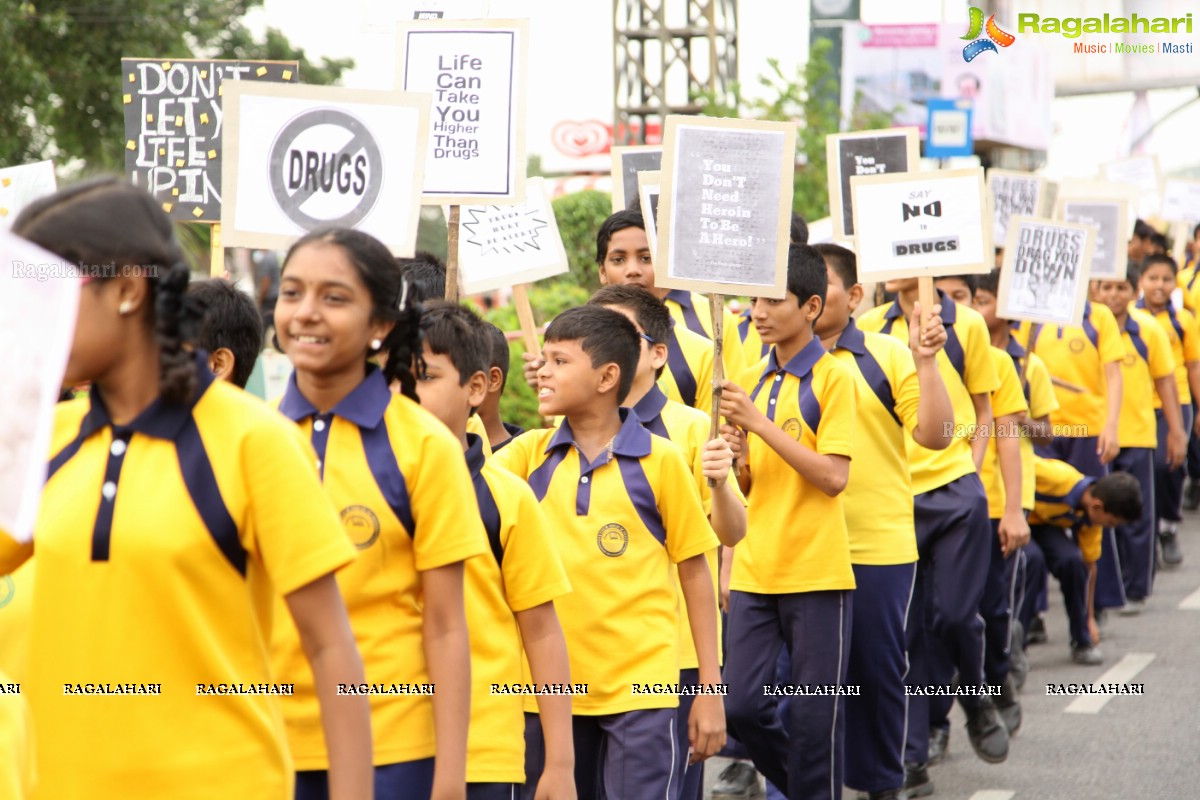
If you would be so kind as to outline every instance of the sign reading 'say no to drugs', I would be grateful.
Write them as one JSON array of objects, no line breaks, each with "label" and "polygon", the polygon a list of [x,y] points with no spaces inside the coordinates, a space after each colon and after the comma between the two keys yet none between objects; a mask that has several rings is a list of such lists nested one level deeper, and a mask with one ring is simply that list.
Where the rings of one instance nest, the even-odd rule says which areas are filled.
[{"label": "sign reading 'say no to drugs'", "polygon": [[223,176],[226,190],[221,219],[225,245],[284,249],[299,235],[323,227],[350,227],[373,235],[401,256],[414,253],[424,161],[412,154],[424,152],[429,103],[427,96],[310,86],[277,86],[231,82],[226,89],[226,150]]},{"label": "sign reading 'say no to drugs'", "polygon": [[134,184],[143,187],[156,196],[172,219],[190,222],[219,222],[221,217],[222,182],[222,152],[224,81],[228,80],[283,83],[297,83],[299,76],[297,62],[199,60],[175,60],[129,58],[121,59],[126,138],[126,172]]},{"label": "sign reading 'say no to drugs'", "polygon": [[405,91],[432,94],[423,197],[429,203],[472,204],[495,204],[518,203],[524,200],[525,155],[524,136],[524,91],[528,20],[460,20],[411,23],[399,29],[398,86]]}]

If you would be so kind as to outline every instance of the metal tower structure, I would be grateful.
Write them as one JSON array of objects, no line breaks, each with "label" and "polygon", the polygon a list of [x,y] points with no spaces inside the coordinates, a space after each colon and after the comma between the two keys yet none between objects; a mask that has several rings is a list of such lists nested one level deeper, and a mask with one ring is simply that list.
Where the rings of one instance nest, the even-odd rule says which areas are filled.
[{"label": "metal tower structure", "polygon": [[648,128],[660,125],[665,116],[671,114],[699,114],[704,107],[706,94],[719,102],[731,104],[733,83],[737,80],[737,0],[614,0],[614,145],[644,144]]}]

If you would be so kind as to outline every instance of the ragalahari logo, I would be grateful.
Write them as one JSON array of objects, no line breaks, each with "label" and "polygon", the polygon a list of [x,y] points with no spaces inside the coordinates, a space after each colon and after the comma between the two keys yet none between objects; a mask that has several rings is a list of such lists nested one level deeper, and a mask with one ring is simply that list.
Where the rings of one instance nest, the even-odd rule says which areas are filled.
[{"label": "ragalahari logo", "polygon": [[[969,31],[961,40],[973,40],[963,48],[963,57],[965,62],[970,62],[983,53],[989,51],[998,52],[997,47],[1009,47],[1015,40],[1014,36],[1000,29],[995,20],[995,15],[991,15],[984,25],[984,15],[981,9],[974,7],[969,8]],[[986,31],[987,38],[980,39],[980,34]]]}]

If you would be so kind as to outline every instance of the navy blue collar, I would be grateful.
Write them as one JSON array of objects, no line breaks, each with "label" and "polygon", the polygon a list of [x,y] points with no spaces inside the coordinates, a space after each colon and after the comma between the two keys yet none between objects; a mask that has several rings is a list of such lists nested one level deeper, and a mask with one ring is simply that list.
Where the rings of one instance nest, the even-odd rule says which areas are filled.
[{"label": "navy blue collar", "polygon": [[648,423],[660,416],[669,399],[656,384],[631,408],[642,423]]},{"label": "navy blue collar", "polygon": [[472,478],[478,477],[485,463],[486,458],[483,449],[483,442],[482,437],[477,434],[467,433],[466,436],[468,446],[465,452],[466,461]]},{"label": "navy blue collar", "polygon": [[208,353],[197,349],[193,354],[197,375],[195,390],[190,401],[185,404],[166,403],[159,396],[131,422],[123,426],[114,426],[106,407],[99,387],[93,385],[90,390],[90,407],[81,425],[80,434],[85,438],[95,432],[109,426],[165,440],[175,440],[191,418],[195,406],[214,381],[214,376],[208,367]]},{"label": "navy blue collar", "polygon": [[[381,370],[376,365],[368,365],[366,378],[332,409],[332,414],[343,418],[362,428],[373,429],[379,425],[394,396]],[[279,406],[280,412],[297,423],[318,413],[318,409],[298,390],[295,372],[293,372]]]},{"label": "navy blue collar", "polygon": [[679,304],[682,308],[693,308],[693,299],[691,293],[685,290],[674,289],[669,291],[664,299],[668,300],[672,300]]},{"label": "navy blue collar", "polygon": [[[941,319],[946,326],[953,325],[956,321],[956,303],[947,297],[944,291],[937,289],[938,301],[941,305]],[[905,316],[905,315],[898,298],[894,300],[885,313],[885,320],[894,320]]]},{"label": "navy blue collar", "polygon": [[1016,359],[1023,358],[1026,354],[1026,350],[1017,342],[1015,338],[1010,335],[1005,350],[1010,356]]},{"label": "navy blue collar", "polygon": [[772,346],[769,353],[766,366],[761,376],[782,371],[802,379],[810,374],[818,360],[826,353],[819,339],[814,335],[813,339],[785,365],[779,367],[776,348]]},{"label": "navy blue collar", "polygon": [[[652,435],[642,424],[637,415],[626,408],[620,408],[619,412],[622,424],[612,443],[611,452],[616,455],[638,458],[642,458],[650,454],[652,449]],[[545,448],[546,454],[557,447],[577,446],[568,420],[564,418]],[[597,460],[597,464],[604,462]]]},{"label": "navy blue collar", "polygon": [[[1156,313],[1146,308],[1144,297],[1139,297],[1136,302],[1135,307],[1144,310],[1152,314]],[[1169,296],[1167,302],[1163,310],[1170,315],[1174,315],[1175,310],[1173,306],[1173,302]],[[1088,312],[1090,314],[1090,308]]]},{"label": "navy blue collar", "polygon": [[858,356],[865,355],[867,351],[865,343],[865,337],[862,331],[858,329],[855,320],[851,316],[846,327],[840,335],[835,345],[835,349],[842,348]]},{"label": "navy blue collar", "polygon": [[1134,336],[1140,335],[1140,326],[1131,313],[1126,313],[1126,321],[1124,326],[1124,330]]},{"label": "navy blue collar", "polygon": [[[1077,514],[1083,514],[1086,518],[1086,511],[1081,507],[1084,493],[1095,483],[1096,478],[1085,476],[1071,489],[1065,499],[1065,503]],[[1081,519],[1081,522],[1086,520]]]}]

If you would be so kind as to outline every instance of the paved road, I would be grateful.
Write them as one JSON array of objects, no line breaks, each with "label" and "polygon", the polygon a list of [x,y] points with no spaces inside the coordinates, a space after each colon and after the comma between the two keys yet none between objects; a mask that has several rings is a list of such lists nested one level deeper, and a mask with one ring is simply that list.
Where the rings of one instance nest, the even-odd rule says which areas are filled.
[{"label": "paved road", "polygon": [[[1136,617],[1109,616],[1100,646],[1106,660],[1098,667],[1083,667],[1070,662],[1066,621],[1056,583],[1051,582],[1051,610],[1046,619],[1050,642],[1029,648],[1031,671],[1022,695],[1024,722],[1003,765],[987,765],[974,756],[965,733],[963,715],[956,707],[947,761],[930,770],[936,789],[934,797],[944,800],[1058,800],[1200,798],[1200,514],[1186,514],[1181,540],[1186,560],[1179,568],[1159,572],[1146,612]],[[1046,683],[1122,682],[1145,683],[1145,696],[1114,696],[1097,709],[1076,698],[1046,695]],[[706,771],[706,793],[724,764],[714,759]]]}]

